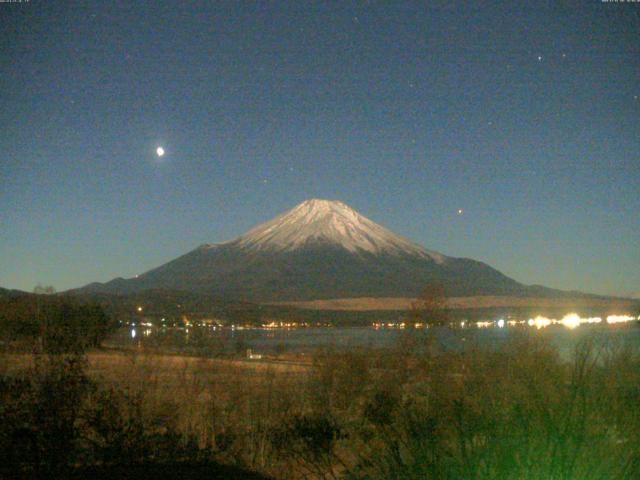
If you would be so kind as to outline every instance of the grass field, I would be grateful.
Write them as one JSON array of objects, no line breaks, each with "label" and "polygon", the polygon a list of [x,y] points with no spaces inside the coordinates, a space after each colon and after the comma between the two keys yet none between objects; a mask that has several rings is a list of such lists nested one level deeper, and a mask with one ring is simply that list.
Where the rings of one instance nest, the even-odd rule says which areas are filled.
[{"label": "grass field", "polygon": [[[139,351],[94,351],[79,357],[16,355],[3,355],[0,446],[20,468],[31,468],[34,456],[19,453],[36,442],[41,462],[115,468],[123,464],[207,461],[283,479],[318,478],[492,479],[496,478],[633,479],[640,475],[640,357],[637,351],[587,338],[577,347],[571,360],[565,362],[543,337],[531,331],[491,351],[473,349],[463,352],[445,352],[411,334],[403,335],[393,349],[318,350],[309,364],[229,360],[150,354]],[[24,424],[33,436],[24,444]]]}]

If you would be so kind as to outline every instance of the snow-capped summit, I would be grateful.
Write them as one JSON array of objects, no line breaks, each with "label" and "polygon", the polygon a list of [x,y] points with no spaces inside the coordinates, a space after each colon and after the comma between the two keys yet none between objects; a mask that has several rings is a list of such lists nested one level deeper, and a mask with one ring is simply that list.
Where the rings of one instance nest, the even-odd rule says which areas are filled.
[{"label": "snow-capped summit", "polygon": [[446,257],[436,252],[430,251],[414,243],[395,234],[389,230],[363,216],[342,202],[317,199],[311,199],[304,202],[272,220],[257,226],[233,242],[241,247],[263,251],[284,251],[295,250],[313,242],[317,242],[339,246],[353,253],[360,251],[374,253],[407,254],[430,258],[440,264]]}]

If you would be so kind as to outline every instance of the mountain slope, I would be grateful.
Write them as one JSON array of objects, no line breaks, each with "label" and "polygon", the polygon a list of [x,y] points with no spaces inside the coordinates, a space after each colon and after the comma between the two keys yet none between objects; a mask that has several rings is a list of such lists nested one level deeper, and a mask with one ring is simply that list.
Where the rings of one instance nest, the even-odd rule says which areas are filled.
[{"label": "mountain slope", "polygon": [[115,279],[105,284],[90,284],[81,290],[89,292],[127,293],[150,289],[165,289],[191,291],[231,299],[250,301],[310,300],[330,298],[416,296],[427,282],[436,281],[444,285],[449,295],[461,296],[482,295],[511,295],[524,296],[532,294],[531,288],[523,285],[485,264],[474,260],[449,257],[426,249],[365,218],[343,203],[324,200],[309,200],[272,220],[256,227],[231,242],[203,245],[176,259],[132,279]]}]

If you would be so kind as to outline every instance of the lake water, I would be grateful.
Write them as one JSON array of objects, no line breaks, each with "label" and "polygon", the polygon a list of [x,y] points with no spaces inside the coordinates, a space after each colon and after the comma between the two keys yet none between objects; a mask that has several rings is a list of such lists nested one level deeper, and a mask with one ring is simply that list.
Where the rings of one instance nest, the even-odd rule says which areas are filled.
[{"label": "lake water", "polygon": [[599,342],[615,343],[640,348],[640,323],[635,321],[622,325],[586,325],[572,330],[558,325],[538,330],[527,326],[480,328],[474,327],[452,330],[446,327],[411,331],[398,329],[363,327],[315,327],[288,329],[241,329],[201,327],[184,329],[145,327],[129,327],[121,329],[111,340],[112,344],[123,346],[143,345],[171,352],[212,355],[242,353],[249,349],[258,354],[304,353],[309,354],[320,348],[333,348],[339,350],[359,348],[389,348],[397,345],[402,336],[410,334],[422,339],[432,336],[443,349],[463,349],[473,346],[493,349],[514,336],[532,335],[544,338],[556,346],[564,357],[568,357],[581,340],[590,337]]}]

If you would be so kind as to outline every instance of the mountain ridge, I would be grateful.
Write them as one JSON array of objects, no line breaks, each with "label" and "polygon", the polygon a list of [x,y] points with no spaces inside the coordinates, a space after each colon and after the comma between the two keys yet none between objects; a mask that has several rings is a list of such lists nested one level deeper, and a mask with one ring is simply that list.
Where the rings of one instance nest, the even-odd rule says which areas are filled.
[{"label": "mountain ridge", "polygon": [[216,244],[204,244],[181,256],[131,279],[116,278],[106,283],[92,283],[77,290],[88,292],[128,293],[157,288],[187,291],[250,302],[295,301],[340,298],[369,297],[416,297],[427,283],[439,282],[450,296],[502,295],[523,296],[557,296],[569,293],[540,286],[526,286],[482,262],[473,259],[450,257],[427,249],[394,233],[360,214],[342,202],[317,199],[310,199],[271,220],[258,225],[236,239]]}]

